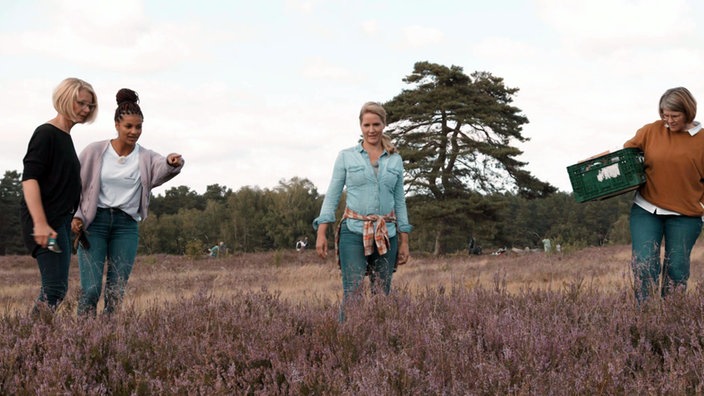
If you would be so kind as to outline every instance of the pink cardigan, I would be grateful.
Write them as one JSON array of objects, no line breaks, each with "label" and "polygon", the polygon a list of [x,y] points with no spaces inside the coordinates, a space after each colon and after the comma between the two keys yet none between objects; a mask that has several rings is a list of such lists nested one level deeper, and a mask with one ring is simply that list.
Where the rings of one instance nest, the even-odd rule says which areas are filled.
[{"label": "pink cardigan", "polygon": [[[87,229],[95,218],[100,190],[100,175],[103,155],[109,147],[110,139],[89,144],[80,154],[82,190],[80,203],[74,217],[82,220],[84,229]],[[151,189],[164,183],[179,174],[183,166],[173,167],[168,164],[165,157],[153,151],[139,146],[139,166],[142,188],[139,212],[142,219],[147,218]]]}]

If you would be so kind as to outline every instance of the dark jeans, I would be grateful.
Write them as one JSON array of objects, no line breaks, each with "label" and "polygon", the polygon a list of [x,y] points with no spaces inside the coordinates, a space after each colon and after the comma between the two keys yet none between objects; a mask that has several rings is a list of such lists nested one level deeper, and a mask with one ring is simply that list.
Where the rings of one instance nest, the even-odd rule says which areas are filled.
[{"label": "dark jeans", "polygon": [[78,313],[95,315],[102,288],[105,263],[107,257],[107,271],[104,298],[106,313],[111,313],[115,311],[122,299],[128,279],[131,273],[138,247],[138,222],[120,209],[98,208],[95,219],[87,229],[87,238],[90,245],[89,250],[79,246],[78,252],[81,286],[78,308]]},{"label": "dark jeans", "polygon": [[639,303],[645,301],[657,288],[660,280],[661,272],[660,254],[663,237],[665,241],[665,252],[662,267],[662,283],[660,287],[660,292],[663,297],[671,293],[675,289],[685,290],[690,273],[690,257],[693,246],[701,232],[702,226],[702,217],[697,217],[670,215],[659,215],[651,213],[634,204],[631,209],[630,218],[630,229],[632,241],[632,267],[634,275],[636,297]]},{"label": "dark jeans", "polygon": [[359,297],[359,292],[365,276],[368,272],[370,279],[372,294],[381,291],[387,295],[390,293],[392,276],[396,266],[398,246],[396,236],[390,238],[390,247],[385,255],[379,255],[375,247],[374,253],[368,257],[364,255],[363,235],[350,232],[344,220],[340,227],[339,244],[340,264],[342,276],[343,292],[343,300],[340,312],[340,322],[345,320],[344,306],[352,300]]},{"label": "dark jeans", "polygon": [[[47,304],[50,309],[55,310],[65,297],[68,290],[69,271],[71,258],[71,244],[70,239],[72,215],[67,215],[53,228],[57,233],[57,246],[61,249],[62,253],[57,253],[41,247],[35,244],[32,254],[37,260],[41,278],[41,288],[37,303]],[[34,312],[39,308],[35,303]]]}]

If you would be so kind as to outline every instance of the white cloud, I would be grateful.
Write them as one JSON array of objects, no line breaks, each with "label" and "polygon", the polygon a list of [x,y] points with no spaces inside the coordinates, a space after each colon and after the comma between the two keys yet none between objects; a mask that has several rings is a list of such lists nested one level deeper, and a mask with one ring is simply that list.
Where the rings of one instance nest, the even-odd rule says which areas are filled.
[{"label": "white cloud", "polygon": [[312,13],[316,7],[320,2],[319,0],[286,0],[285,3],[287,7],[306,14]]},{"label": "white cloud", "polygon": [[539,49],[525,42],[515,40],[505,37],[492,36],[482,40],[472,47],[474,53],[477,57],[481,58],[485,57],[497,62],[499,61],[514,62],[531,62],[540,61],[540,56]]},{"label": "white cloud", "polygon": [[408,26],[402,29],[403,35],[402,46],[406,48],[420,48],[439,43],[444,40],[444,33],[440,30],[433,28],[416,25]]},{"label": "white cloud", "polygon": [[200,50],[202,44],[200,39],[208,36],[197,25],[186,23],[157,23],[147,19],[140,1],[102,2],[79,2],[65,0],[47,3],[51,6],[45,12],[51,16],[52,23],[39,25],[35,28],[0,34],[0,54],[15,56],[43,56],[93,68],[126,72],[146,72],[163,70],[177,63],[186,61],[196,57],[205,58],[207,54]]},{"label": "white cloud", "polygon": [[545,22],[554,28],[561,37],[565,47],[597,55],[604,54],[634,46],[642,46],[650,48],[663,48],[687,39],[698,26],[691,11],[690,3],[686,0],[673,0],[665,3],[657,0],[601,0],[585,1],[537,0],[538,13]]},{"label": "white cloud", "polygon": [[361,28],[364,33],[369,36],[375,36],[379,31],[379,24],[377,20],[366,20],[361,23]]},{"label": "white cloud", "polygon": [[116,46],[128,46],[135,42],[149,30],[149,22],[144,12],[141,0],[125,0],[117,2],[79,2],[71,0],[56,0],[49,3],[48,13],[53,16],[56,22],[56,32],[67,32],[79,41],[73,43],[98,42],[104,44]]},{"label": "white cloud", "polygon": [[301,73],[305,78],[327,80],[341,82],[352,82],[361,80],[361,76],[347,68],[335,65],[322,57],[313,57],[306,60]]}]

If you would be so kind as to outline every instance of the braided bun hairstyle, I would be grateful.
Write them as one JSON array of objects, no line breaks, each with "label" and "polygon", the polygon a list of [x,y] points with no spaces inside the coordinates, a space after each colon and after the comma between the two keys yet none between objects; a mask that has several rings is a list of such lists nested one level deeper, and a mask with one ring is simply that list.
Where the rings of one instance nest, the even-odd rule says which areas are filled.
[{"label": "braided bun hairstyle", "polygon": [[139,99],[136,92],[127,88],[121,88],[116,95],[117,107],[114,118],[115,122],[119,122],[125,115],[139,115],[143,120],[144,116],[139,105]]}]

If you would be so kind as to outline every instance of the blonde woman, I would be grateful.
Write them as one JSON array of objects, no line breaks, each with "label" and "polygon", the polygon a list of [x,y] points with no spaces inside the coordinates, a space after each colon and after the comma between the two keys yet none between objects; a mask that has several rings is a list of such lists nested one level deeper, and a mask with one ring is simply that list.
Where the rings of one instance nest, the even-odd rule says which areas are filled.
[{"label": "blonde woman", "polygon": [[81,190],[80,165],[70,133],[73,126],[83,123],[90,123],[95,119],[98,110],[96,93],[90,84],[77,78],[67,78],[58,85],[53,94],[53,105],[57,112],[55,117],[36,128],[30,140],[23,161],[21,215],[23,238],[28,250],[37,261],[41,277],[41,290],[34,308],[36,314],[39,304],[46,304],[53,312],[63,299],[68,289],[68,279],[71,254],[70,233],[71,220],[79,202]]},{"label": "blonde woman", "polygon": [[343,293],[343,306],[340,312],[340,321],[344,320],[344,305],[357,295],[365,275],[369,274],[373,293],[379,289],[386,294],[390,292],[392,275],[398,265],[406,264],[410,256],[408,234],[413,227],[409,224],[404,190],[404,171],[402,159],[388,137],[383,132],[386,125],[386,112],[379,103],[369,102],[362,106],[359,116],[362,141],[355,146],[341,151],[335,162],[332,178],[319,215],[312,225],[317,229],[316,250],[321,259],[327,256],[328,247],[326,234],[329,224],[335,222],[335,214],[343,189],[346,188],[346,209],[336,231],[336,255],[342,273]]}]

